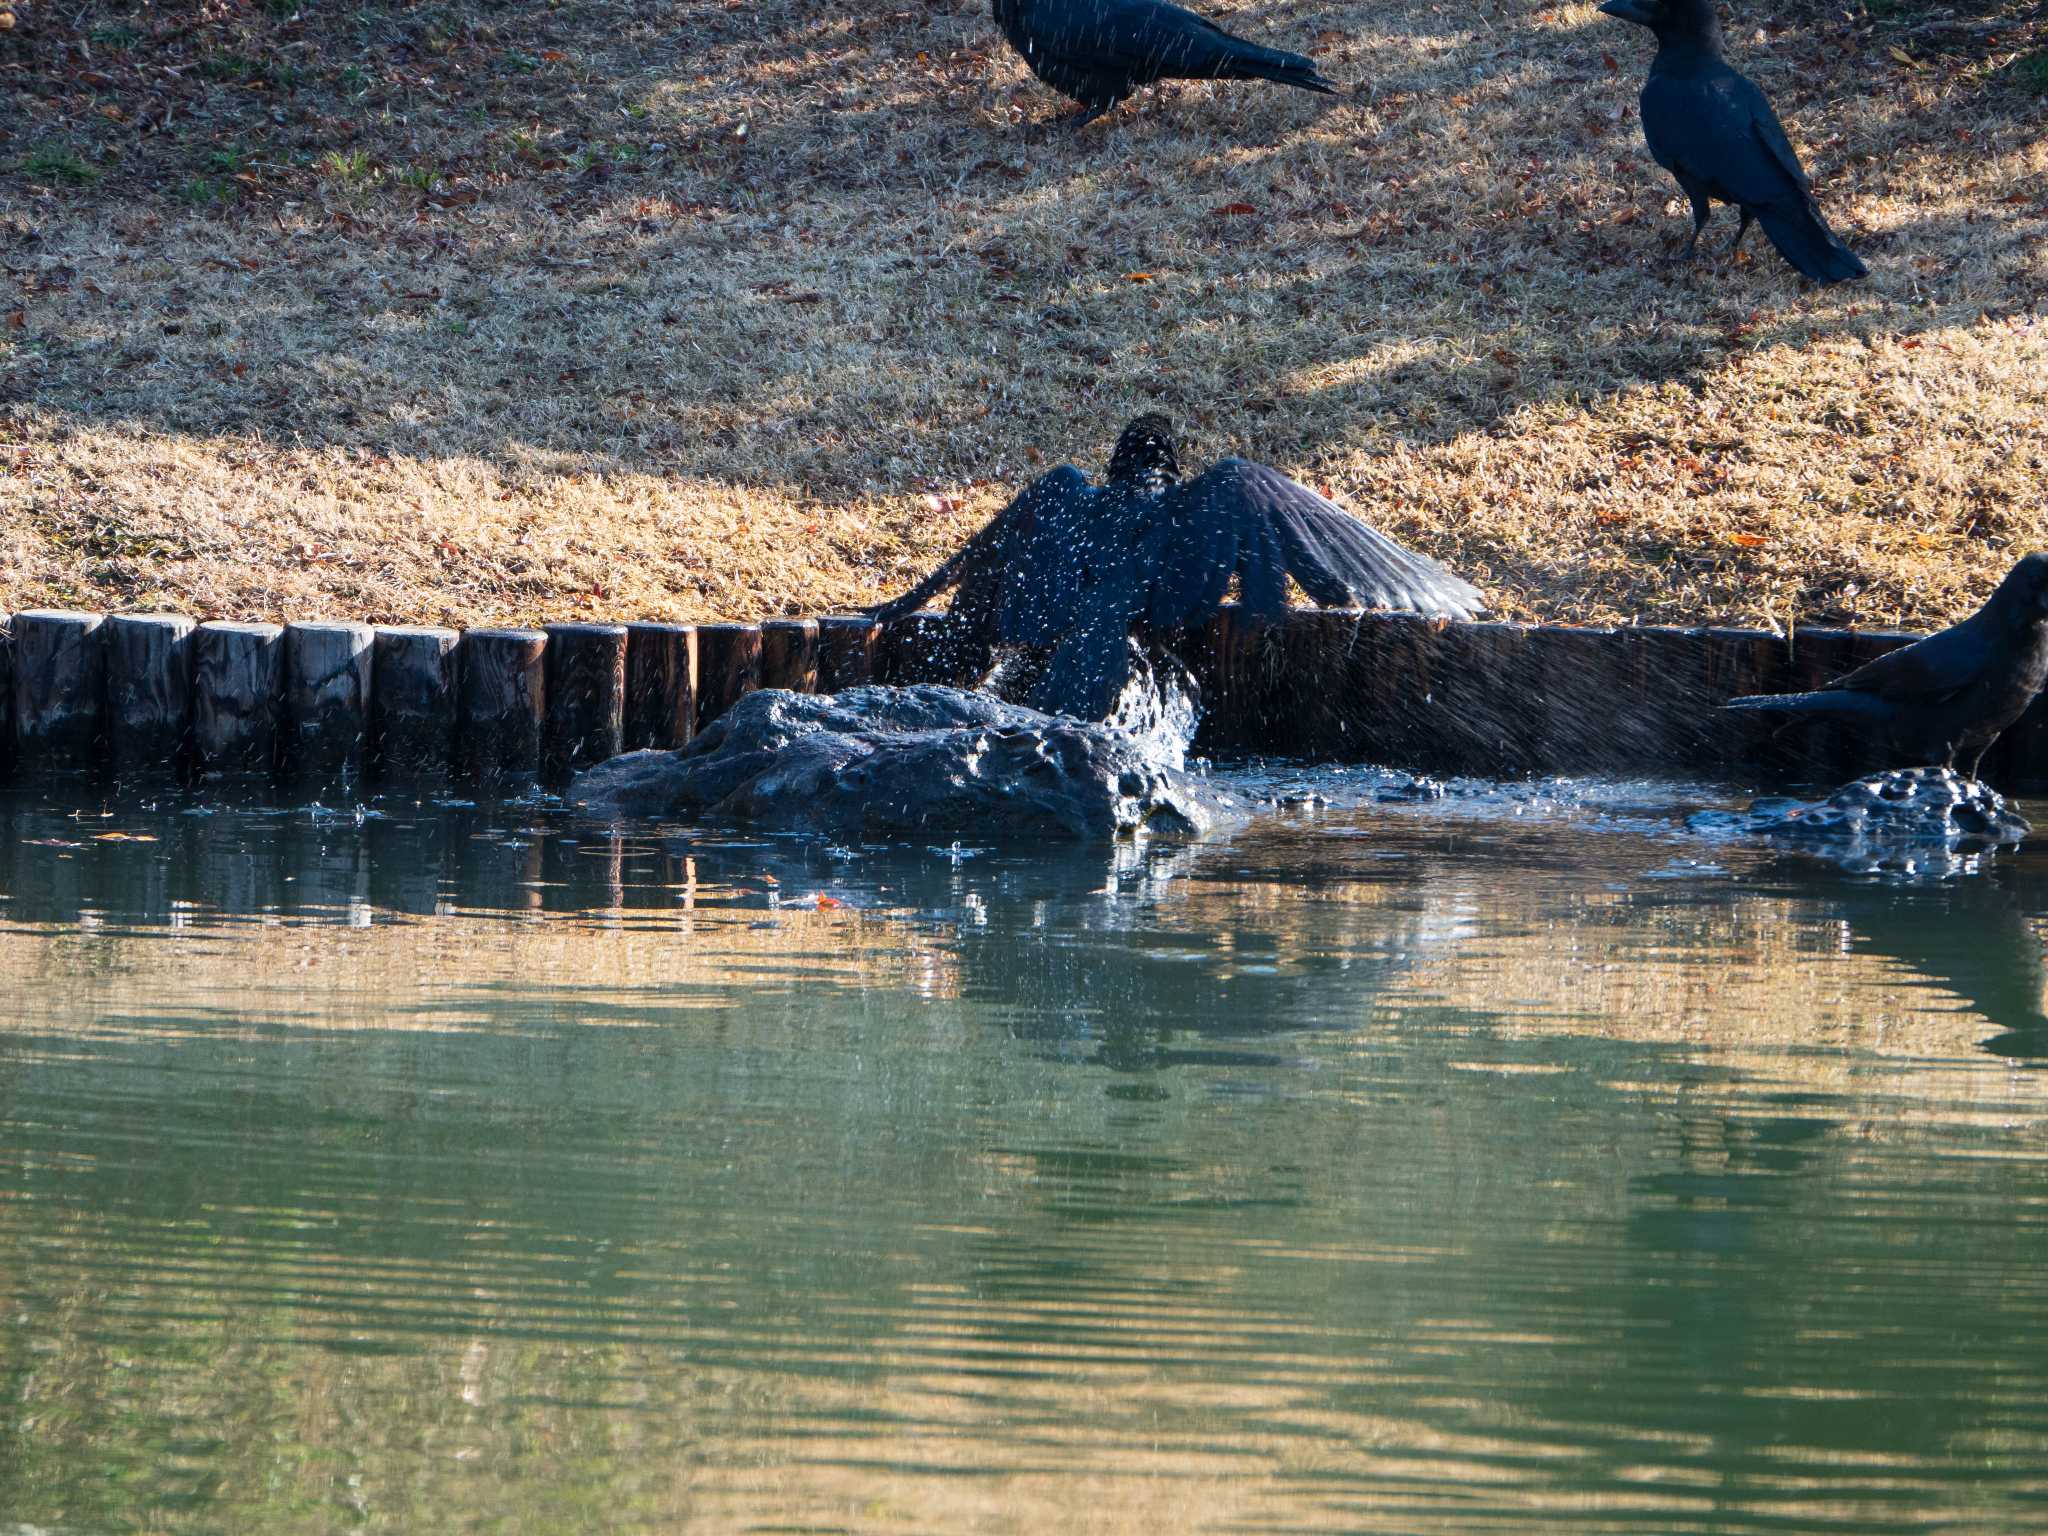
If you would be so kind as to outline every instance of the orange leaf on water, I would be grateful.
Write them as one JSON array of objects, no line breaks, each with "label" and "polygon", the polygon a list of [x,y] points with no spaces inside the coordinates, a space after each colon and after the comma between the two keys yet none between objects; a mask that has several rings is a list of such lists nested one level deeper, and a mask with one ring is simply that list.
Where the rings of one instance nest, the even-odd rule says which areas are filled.
[{"label": "orange leaf on water", "polygon": [[822,892],[817,894],[815,901],[816,907],[821,909],[839,908],[845,906],[844,902]]}]

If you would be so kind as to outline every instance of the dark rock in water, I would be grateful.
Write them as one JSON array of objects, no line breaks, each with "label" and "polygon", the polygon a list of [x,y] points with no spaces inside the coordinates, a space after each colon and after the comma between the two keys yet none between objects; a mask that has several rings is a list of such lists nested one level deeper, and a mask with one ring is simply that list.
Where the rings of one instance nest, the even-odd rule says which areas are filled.
[{"label": "dark rock in water", "polygon": [[1807,847],[1853,869],[1945,874],[1972,868],[1974,856],[2001,845],[2018,844],[2030,831],[2029,823],[1989,786],[1939,766],[1887,771],[1847,784],[1819,802],[1769,796],[1754,801],[1747,812],[1700,811],[1687,824],[1696,831],[1761,835],[1785,845]]},{"label": "dark rock in water", "polygon": [[1178,768],[1176,744],[1000,702],[986,695],[933,685],[854,688],[830,697],[769,690],[747,694],[681,750],[625,753],[576,777],[567,798],[596,814],[638,816],[706,814],[839,837],[1110,838],[1140,832],[1197,835],[1243,819],[1243,809]]},{"label": "dark rock in water", "polygon": [[1421,802],[1443,800],[1449,793],[1449,787],[1439,780],[1424,776],[1418,776],[1401,783],[1392,784],[1379,789],[1377,799],[1383,803]]}]

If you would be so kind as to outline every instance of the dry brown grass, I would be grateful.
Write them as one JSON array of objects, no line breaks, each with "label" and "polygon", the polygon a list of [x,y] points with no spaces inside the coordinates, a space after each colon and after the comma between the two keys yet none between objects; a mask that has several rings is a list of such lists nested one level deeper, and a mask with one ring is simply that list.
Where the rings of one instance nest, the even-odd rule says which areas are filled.
[{"label": "dry brown grass", "polygon": [[1958,34],[1806,10],[1745,14],[1730,34],[1804,150],[1828,215],[1874,267],[1870,282],[1809,292],[1763,243],[1731,270],[1724,213],[1698,270],[1662,265],[1685,231],[1673,185],[1643,151],[1633,109],[1649,39],[1582,3],[1443,7],[1410,0],[1211,4],[1244,32],[1306,46],[1356,93],[1333,101],[1260,86],[1166,86],[1078,136],[1048,125],[1065,109],[1000,48],[983,0],[479,3],[273,8],[15,0],[0,56],[0,245],[13,295],[0,298],[0,603],[461,621],[603,616],[745,617],[873,601],[949,551],[1025,475],[1066,457],[1096,466],[1123,416],[1163,405],[1206,457],[1240,449],[1296,472],[1480,581],[1508,616],[1930,623],[1960,613],[2021,549],[2048,546],[2048,159],[2026,28]]}]

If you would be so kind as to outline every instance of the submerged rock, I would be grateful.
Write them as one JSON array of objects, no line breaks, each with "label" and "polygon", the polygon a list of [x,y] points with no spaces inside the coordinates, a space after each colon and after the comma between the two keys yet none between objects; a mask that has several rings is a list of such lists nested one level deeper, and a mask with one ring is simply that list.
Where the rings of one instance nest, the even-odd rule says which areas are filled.
[{"label": "submerged rock", "polygon": [[1942,767],[1889,770],[1845,785],[1819,802],[1772,796],[1755,800],[1746,812],[1700,811],[1687,824],[1696,831],[1761,835],[1783,844],[1807,847],[1853,869],[1943,874],[1974,868],[1974,856],[2002,845],[2018,844],[2030,831],[2030,825],[1995,789]]},{"label": "submerged rock", "polygon": [[830,697],[767,689],[746,695],[682,750],[625,753],[576,777],[567,798],[596,814],[629,816],[714,815],[776,828],[850,837],[1057,838],[1103,840],[1143,832],[1195,836],[1243,819],[1242,808],[1178,767],[1179,742],[1045,714],[982,694],[933,685],[855,688]]}]

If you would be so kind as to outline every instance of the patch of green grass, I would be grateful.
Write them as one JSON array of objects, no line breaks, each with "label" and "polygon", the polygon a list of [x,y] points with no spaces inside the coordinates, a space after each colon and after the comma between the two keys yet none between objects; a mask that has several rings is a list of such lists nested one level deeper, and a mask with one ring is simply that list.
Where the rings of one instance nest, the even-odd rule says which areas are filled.
[{"label": "patch of green grass", "polygon": [[236,199],[237,189],[233,182],[224,178],[197,176],[185,180],[179,194],[182,200],[195,207],[212,207],[231,203]]},{"label": "patch of green grass", "polygon": [[283,89],[295,88],[305,80],[305,71],[280,60],[263,60],[247,54],[225,51],[209,55],[200,62],[200,71],[206,78],[222,83],[249,83],[261,81]]},{"label": "patch of green grass", "polygon": [[341,70],[336,77],[336,83],[343,90],[349,92],[360,92],[368,89],[370,82],[369,76],[359,65],[349,65]]},{"label": "patch of green grass", "polygon": [[375,179],[377,173],[369,154],[361,150],[346,152],[331,149],[315,161],[315,169],[322,176],[349,186],[364,186]]},{"label": "patch of green grass", "polygon": [[498,62],[506,69],[522,73],[534,73],[540,68],[540,61],[533,55],[514,50],[507,50],[498,55]]},{"label": "patch of green grass", "polygon": [[2048,95],[2048,48],[2021,57],[2011,66],[2013,77],[2022,88],[2036,95]]},{"label": "patch of green grass", "polygon": [[32,151],[21,164],[21,169],[31,180],[76,186],[86,186],[97,180],[101,174],[68,146],[43,146]]},{"label": "patch of green grass", "polygon": [[250,56],[232,52],[221,52],[208,55],[200,61],[200,71],[206,78],[217,81],[235,81],[251,78],[261,73],[258,62]]},{"label": "patch of green grass", "polygon": [[439,174],[431,164],[420,163],[409,167],[398,173],[398,180],[400,184],[422,193],[431,192]]},{"label": "patch of green grass", "polygon": [[245,169],[249,162],[249,154],[239,146],[212,149],[206,156],[206,163],[209,169],[227,175],[233,175]]},{"label": "patch of green grass", "polygon": [[142,39],[143,33],[137,29],[122,24],[94,29],[88,35],[88,40],[93,47],[124,53]]}]

